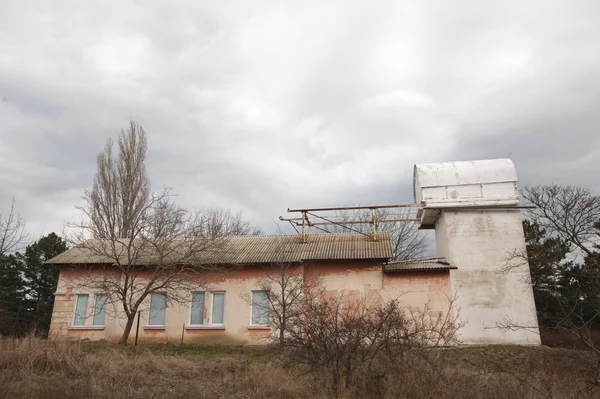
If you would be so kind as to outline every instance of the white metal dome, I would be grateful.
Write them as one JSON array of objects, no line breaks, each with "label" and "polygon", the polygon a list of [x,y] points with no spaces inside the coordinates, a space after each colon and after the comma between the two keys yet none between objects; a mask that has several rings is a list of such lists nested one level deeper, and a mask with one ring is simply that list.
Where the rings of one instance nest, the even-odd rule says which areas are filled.
[{"label": "white metal dome", "polygon": [[499,205],[505,206],[519,205],[516,168],[510,159],[497,159],[493,160],[484,160],[422,164],[414,165],[414,200],[422,208],[437,209],[455,207],[488,206]]}]

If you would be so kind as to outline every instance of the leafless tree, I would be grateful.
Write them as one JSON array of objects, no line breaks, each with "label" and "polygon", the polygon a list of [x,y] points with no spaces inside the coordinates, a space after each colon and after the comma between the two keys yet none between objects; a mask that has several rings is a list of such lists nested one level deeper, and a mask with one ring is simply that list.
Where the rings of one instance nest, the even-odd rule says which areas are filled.
[{"label": "leafless tree", "polygon": [[398,219],[398,212],[404,217],[409,218],[410,216],[407,211],[397,210],[395,211],[382,209],[379,213],[378,218],[384,222],[379,222],[378,230],[391,233],[394,257],[393,260],[402,260],[415,259],[427,256],[429,250],[428,245],[427,234],[424,230],[419,230],[417,223],[407,222],[387,222],[384,220]]},{"label": "leafless tree", "polygon": [[23,290],[23,283],[22,274],[16,264],[15,252],[24,247],[27,236],[25,232],[25,220],[16,212],[14,196],[8,210],[0,210],[0,334],[9,334],[14,335],[22,333],[24,328],[24,324],[22,320],[22,314],[25,308],[22,294]]},{"label": "leafless tree", "polygon": [[189,291],[202,286],[200,274],[203,270],[211,269],[210,260],[222,253],[228,236],[252,232],[251,226],[242,220],[241,215],[215,209],[209,209],[192,212],[177,206],[169,188],[155,194],[152,190],[145,166],[147,142],[143,128],[132,121],[128,130],[120,135],[118,141],[118,155],[113,155],[113,142],[109,139],[103,152],[97,156],[97,169],[92,190],[86,192],[84,198],[85,204],[78,208],[83,214],[82,221],[69,225],[75,233],[70,237],[70,242],[96,263],[89,268],[95,269],[77,281],[78,285],[97,292],[106,294],[116,313],[125,315],[126,321],[120,343],[125,344],[130,334],[137,312],[148,297],[154,293],[164,294],[168,302],[186,302]]},{"label": "leafless tree", "polygon": [[13,197],[10,207],[8,211],[0,211],[0,256],[4,256],[20,249],[24,244],[28,236],[25,230],[25,221],[15,209],[15,198]]},{"label": "leafless tree", "polygon": [[593,253],[594,244],[598,244],[600,238],[599,231],[595,226],[600,220],[600,197],[593,194],[591,190],[579,187],[555,185],[545,186],[526,187],[522,194],[525,199],[535,207],[528,212],[528,217],[545,229],[552,235],[559,237],[569,243],[574,248],[591,258],[594,264],[598,265]]},{"label": "leafless tree", "polygon": [[[414,259],[426,256],[428,249],[428,240],[427,234],[424,230],[419,230],[417,224],[409,221],[405,221],[399,222],[390,220],[409,219],[412,217],[409,209],[398,208],[400,209],[376,209],[375,217],[378,222],[376,228],[378,232],[389,232],[392,238],[393,254],[394,252],[393,260],[403,260]],[[368,223],[360,224],[345,224],[345,223],[358,221],[367,222],[371,222],[373,218],[372,210],[338,211],[333,219],[339,224],[331,224],[323,227],[326,230],[333,233],[350,233],[354,231],[358,231],[364,233],[368,233],[372,232],[372,225]],[[350,226],[352,230],[348,229]]]},{"label": "leafless tree", "polygon": [[258,281],[258,288],[267,293],[267,304],[254,304],[251,296],[244,294],[241,298],[255,306],[265,306],[264,312],[269,314],[269,324],[273,333],[271,337],[279,347],[283,347],[289,326],[299,323],[302,317],[305,303],[323,292],[321,278],[308,276],[304,272],[307,263],[279,261],[266,266],[265,276]]},{"label": "leafless tree", "polygon": [[243,219],[242,212],[233,213],[230,209],[214,208],[209,208],[203,211],[207,218],[207,228],[212,234],[217,235],[222,234],[224,231],[233,236],[253,236],[262,235],[263,233],[262,229]]}]

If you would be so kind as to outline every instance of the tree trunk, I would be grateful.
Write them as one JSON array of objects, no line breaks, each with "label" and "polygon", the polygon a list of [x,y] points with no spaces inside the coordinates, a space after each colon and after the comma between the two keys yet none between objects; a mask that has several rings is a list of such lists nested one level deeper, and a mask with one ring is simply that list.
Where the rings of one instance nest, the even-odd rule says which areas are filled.
[{"label": "tree trunk", "polygon": [[120,344],[126,345],[129,336],[134,323],[136,314],[138,312],[134,312],[129,316],[128,316],[126,324],[122,335],[119,341],[119,345]]},{"label": "tree trunk", "polygon": [[340,385],[339,387],[340,377],[340,372],[338,368],[338,365],[333,366],[336,367],[332,371],[332,388],[335,399],[339,397],[339,393]]}]

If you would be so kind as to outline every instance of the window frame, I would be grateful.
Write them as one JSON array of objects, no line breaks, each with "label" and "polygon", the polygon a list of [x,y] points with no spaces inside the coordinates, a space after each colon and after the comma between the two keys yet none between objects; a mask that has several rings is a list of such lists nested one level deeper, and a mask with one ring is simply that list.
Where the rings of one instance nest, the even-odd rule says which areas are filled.
[{"label": "window frame", "polygon": [[[150,294],[150,302],[148,310],[148,312],[147,327],[152,328],[165,328],[166,322],[166,311],[168,307],[167,304],[167,297],[166,293],[162,292],[154,292]],[[155,295],[160,295],[164,297],[164,303],[165,305],[163,310],[164,312],[164,317],[163,324],[150,324],[151,316],[150,318],[150,313],[152,309],[152,297]]]},{"label": "window frame", "polygon": [[[87,324],[88,315],[87,313],[87,309],[89,305],[89,293],[81,293],[79,294],[75,294],[75,299],[74,303],[73,316],[71,322],[71,326],[77,328],[81,328],[86,326]],[[82,324],[76,324],[75,322],[77,315],[77,308],[78,302],[80,297],[84,297],[83,296],[87,297],[85,312]]]},{"label": "window frame", "polygon": [[[205,319],[206,301],[207,298],[206,291],[193,291],[191,292],[192,296],[191,297],[190,308],[189,319],[188,317],[189,322],[188,326],[191,327],[203,327],[207,325],[204,322]],[[194,298],[194,294],[203,294],[204,298],[203,302],[203,306],[204,308],[202,314],[202,323],[200,324],[196,324],[192,323],[193,305]],[[211,313],[212,315],[212,311],[211,309]]]},{"label": "window frame", "polygon": [[271,325],[271,314],[270,303],[269,301],[268,320],[267,324],[258,324],[254,323],[253,317],[254,299],[254,293],[256,293],[263,292],[267,294],[267,301],[269,292],[268,290],[251,290],[250,311],[250,321],[249,326],[252,327],[265,328],[269,328]]},{"label": "window frame", "polygon": [[[108,303],[108,294],[104,293],[96,293],[98,294],[94,294],[94,305],[93,309],[94,309],[92,316],[92,327],[105,327],[106,323],[106,314]],[[104,308],[104,320],[103,324],[95,324],[96,310],[96,306],[98,302],[98,298],[99,296],[103,296],[107,299],[105,299]]]},{"label": "window frame", "polygon": [[[226,305],[226,291],[222,290],[218,291],[212,291],[211,294],[211,309],[209,317],[209,325],[212,326],[224,327],[225,323]],[[215,294],[223,294],[223,322],[221,323],[214,323],[213,317],[214,315],[214,309],[215,299],[214,301]]]}]

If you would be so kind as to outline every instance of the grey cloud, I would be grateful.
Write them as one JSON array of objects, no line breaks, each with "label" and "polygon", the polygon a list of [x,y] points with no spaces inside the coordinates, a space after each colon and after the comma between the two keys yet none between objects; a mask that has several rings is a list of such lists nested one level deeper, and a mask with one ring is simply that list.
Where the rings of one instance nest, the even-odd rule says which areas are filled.
[{"label": "grey cloud", "polygon": [[492,5],[469,1],[418,3],[386,1],[349,4],[345,1],[292,3],[159,1],[110,1],[101,5],[67,1],[8,4],[0,18],[0,98],[7,97],[0,105],[0,199],[3,205],[13,193],[34,234],[62,229],[64,220],[76,214],[73,206],[93,180],[95,158],[108,137],[115,137],[131,118],[143,124],[149,135],[148,168],[155,187],[172,186],[182,204],[189,207],[220,206],[239,209],[268,232],[277,231],[276,218],[289,207],[412,202],[412,164],[422,162],[513,156],[523,184],[555,182],[585,185],[600,190],[592,171],[600,169],[597,104],[600,93],[598,2],[497,2]]}]

